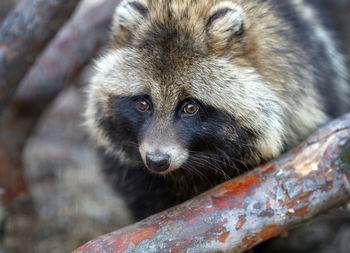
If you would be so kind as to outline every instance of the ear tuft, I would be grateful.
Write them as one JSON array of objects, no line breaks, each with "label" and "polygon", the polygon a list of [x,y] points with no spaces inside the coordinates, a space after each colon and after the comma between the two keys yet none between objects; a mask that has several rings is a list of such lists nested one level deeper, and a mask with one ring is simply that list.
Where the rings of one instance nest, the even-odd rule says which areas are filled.
[{"label": "ear tuft", "polygon": [[234,36],[240,36],[244,34],[244,20],[243,16],[242,9],[237,6],[229,6],[216,6],[212,9],[211,14],[208,19],[206,25],[211,44],[216,47],[224,47],[232,40]]},{"label": "ear tuft", "polygon": [[137,28],[148,15],[149,10],[145,4],[139,1],[124,0],[120,5],[116,8],[113,20],[112,29],[112,37],[111,37],[113,45],[117,47],[121,46],[129,42]]}]

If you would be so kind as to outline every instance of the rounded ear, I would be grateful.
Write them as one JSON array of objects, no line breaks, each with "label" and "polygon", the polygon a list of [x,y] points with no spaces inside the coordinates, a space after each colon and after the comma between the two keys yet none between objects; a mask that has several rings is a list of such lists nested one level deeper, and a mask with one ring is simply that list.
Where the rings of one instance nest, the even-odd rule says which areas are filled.
[{"label": "rounded ear", "polygon": [[208,19],[206,25],[207,31],[209,38],[209,45],[213,48],[222,49],[236,36],[240,36],[244,34],[244,23],[243,10],[238,6],[234,5],[230,2],[222,2],[212,8]]},{"label": "rounded ear", "polygon": [[138,27],[144,20],[148,15],[149,11],[145,3],[141,0],[136,1],[128,0],[123,0],[117,7],[113,18],[111,38],[112,43],[114,47],[119,47],[128,43],[132,38],[134,33]]}]

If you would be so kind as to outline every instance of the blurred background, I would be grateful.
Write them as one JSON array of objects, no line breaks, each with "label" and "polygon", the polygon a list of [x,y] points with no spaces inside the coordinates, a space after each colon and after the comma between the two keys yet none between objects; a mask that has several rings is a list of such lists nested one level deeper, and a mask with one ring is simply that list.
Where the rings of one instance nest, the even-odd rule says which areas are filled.
[{"label": "blurred background", "polygon": [[[87,84],[91,70],[91,60],[98,55],[108,43],[109,26],[113,10],[120,0],[81,0],[72,8],[73,14],[65,20],[52,39],[40,49],[40,53],[19,83],[19,87],[9,103],[0,108],[0,253],[35,252],[69,252],[91,239],[102,234],[110,232],[132,222],[120,198],[106,184],[99,170],[93,142],[85,131],[82,113],[84,109],[84,88]],[[259,252],[350,252],[350,213],[343,210],[336,210],[320,218],[295,232],[291,232],[289,237],[273,241],[259,248]],[[331,15],[333,26],[343,46],[343,50],[350,56],[350,0],[321,0]],[[0,31],[11,22],[9,14],[19,4],[26,0],[0,0]],[[2,44],[4,33],[0,33],[0,73],[1,75]],[[36,10],[38,19],[42,17],[39,6]]]}]

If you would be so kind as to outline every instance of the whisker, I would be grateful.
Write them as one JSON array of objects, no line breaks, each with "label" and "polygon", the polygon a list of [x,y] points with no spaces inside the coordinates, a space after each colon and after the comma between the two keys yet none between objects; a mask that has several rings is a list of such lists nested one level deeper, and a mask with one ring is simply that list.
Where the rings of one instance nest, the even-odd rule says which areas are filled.
[{"label": "whisker", "polygon": [[190,173],[190,174],[193,173],[199,176],[199,178],[203,181],[205,181],[210,182],[209,178],[198,169],[190,164],[191,163],[187,163],[185,164],[180,168],[182,168],[186,171]]},{"label": "whisker", "polygon": [[230,177],[217,163],[218,160],[214,161],[213,159],[214,163],[211,162],[212,157],[208,156],[203,157],[193,156],[191,158],[191,162],[195,163],[200,166],[201,166],[205,169],[209,169],[218,172],[224,176],[225,180],[230,179]]}]

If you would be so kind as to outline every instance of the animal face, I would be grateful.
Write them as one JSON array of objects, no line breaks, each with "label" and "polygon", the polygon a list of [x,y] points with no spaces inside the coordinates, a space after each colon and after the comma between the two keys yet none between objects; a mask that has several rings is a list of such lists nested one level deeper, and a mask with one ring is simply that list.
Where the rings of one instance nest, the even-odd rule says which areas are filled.
[{"label": "animal face", "polygon": [[[199,58],[192,57],[189,63],[181,65],[181,69],[173,65],[166,71],[160,75],[158,67],[154,66],[145,58],[142,51],[128,52],[122,57],[118,57],[123,52],[119,52],[113,60],[106,58],[100,62],[100,70],[94,78],[94,95],[92,99],[100,109],[94,112],[97,119],[97,131],[110,146],[119,149],[124,146],[132,146],[136,148],[131,152],[139,152],[140,156],[147,168],[156,173],[167,173],[180,168],[192,168],[196,165],[209,166],[209,163],[214,164],[227,165],[234,158],[238,159],[246,154],[250,154],[252,149],[251,144],[255,136],[254,130],[240,126],[233,115],[226,110],[227,98],[240,96],[232,91],[228,94],[221,93],[221,89],[229,88],[233,82],[239,84],[240,80],[225,74],[225,66],[217,66],[217,59],[210,65],[207,58],[203,64]],[[222,75],[233,80],[223,83],[218,75]]]}]

